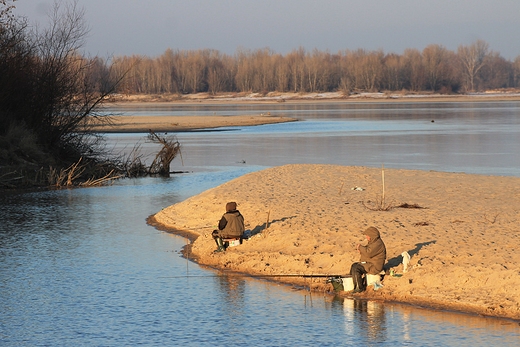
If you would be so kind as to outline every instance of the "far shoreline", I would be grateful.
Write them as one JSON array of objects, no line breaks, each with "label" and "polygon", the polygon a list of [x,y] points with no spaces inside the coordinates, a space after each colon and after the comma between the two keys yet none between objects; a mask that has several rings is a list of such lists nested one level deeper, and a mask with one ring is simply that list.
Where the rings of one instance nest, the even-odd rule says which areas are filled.
[{"label": "far shoreline", "polygon": [[381,92],[367,93],[355,93],[347,96],[340,92],[304,93],[280,93],[276,92],[266,93],[223,93],[214,95],[207,93],[185,94],[153,94],[125,95],[119,94],[111,96],[105,103],[106,106],[119,107],[123,106],[127,107],[142,106],[152,103],[159,106],[182,104],[247,104],[314,103],[321,102],[348,103],[414,103],[443,102],[497,102],[520,101],[520,92],[514,91],[509,92],[495,91],[465,94],[405,93],[385,93]]}]

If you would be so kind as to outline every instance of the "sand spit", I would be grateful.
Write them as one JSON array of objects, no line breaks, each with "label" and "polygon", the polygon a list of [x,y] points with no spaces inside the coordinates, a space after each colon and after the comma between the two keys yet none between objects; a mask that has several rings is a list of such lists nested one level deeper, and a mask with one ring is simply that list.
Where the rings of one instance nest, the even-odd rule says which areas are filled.
[{"label": "sand spit", "polygon": [[273,116],[267,114],[265,115],[214,116],[114,116],[111,125],[105,125],[95,126],[92,130],[97,132],[114,133],[146,133],[151,130],[155,132],[175,132],[198,131],[223,127],[242,126],[252,126],[256,125],[280,123],[296,121],[296,119],[283,116]]},{"label": "sand spit", "polygon": [[[520,319],[520,229],[520,178],[408,170],[385,169],[385,201],[382,205],[382,168],[298,164],[271,168],[245,175],[164,209],[150,219],[164,227],[199,235],[191,246],[190,254],[198,263],[220,269],[256,275],[289,274],[346,274],[358,256],[355,245],[363,241],[362,230],[372,225],[379,229],[387,246],[389,263],[400,277],[385,276],[382,289],[375,291],[372,287],[357,296],[377,300],[393,301],[499,317]],[[222,214],[226,201],[237,201],[239,209],[245,217],[247,232],[254,236],[239,246],[230,248],[224,253],[214,254],[215,244],[210,235]],[[304,285],[316,291],[329,292],[333,288],[321,278],[303,278],[285,277],[278,280],[289,284]],[[403,274],[401,253],[406,251],[411,255],[409,270]]]}]

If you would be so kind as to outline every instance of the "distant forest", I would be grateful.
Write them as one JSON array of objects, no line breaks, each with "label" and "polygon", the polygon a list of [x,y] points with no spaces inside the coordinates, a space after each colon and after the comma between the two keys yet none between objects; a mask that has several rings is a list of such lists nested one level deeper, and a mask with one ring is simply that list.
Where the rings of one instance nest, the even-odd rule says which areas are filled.
[{"label": "distant forest", "polygon": [[489,49],[488,43],[479,39],[470,45],[460,45],[455,53],[438,44],[429,45],[421,51],[413,48],[405,50],[403,54],[386,53],[381,50],[369,51],[363,49],[342,51],[334,54],[317,50],[308,51],[303,48],[296,49],[285,55],[276,53],[267,48],[255,50],[240,49],[233,55],[228,55],[212,49],[194,50],[176,50],[168,49],[160,56],[153,58],[145,56],[121,56],[106,60],[95,58],[92,78],[109,83],[116,76],[126,76],[116,88],[116,93],[131,94],[152,94],[175,93],[185,94],[205,92],[212,94],[228,92],[254,92],[258,93],[281,92],[293,92],[300,93],[341,91],[347,95],[354,92],[395,91],[449,93],[463,93],[495,89],[518,88],[520,84],[520,56],[513,61],[509,61]]}]

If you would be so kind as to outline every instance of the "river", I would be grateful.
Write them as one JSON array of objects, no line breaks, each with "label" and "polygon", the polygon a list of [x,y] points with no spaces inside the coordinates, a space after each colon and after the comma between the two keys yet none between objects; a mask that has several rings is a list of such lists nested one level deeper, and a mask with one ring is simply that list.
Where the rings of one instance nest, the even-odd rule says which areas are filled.
[{"label": "river", "polygon": [[[0,202],[0,345],[5,346],[218,346],[223,345],[278,346],[396,345],[445,346],[517,346],[520,339],[518,322],[388,303],[343,299],[246,277],[225,275],[198,266],[182,257],[180,251],[187,241],[181,237],[162,232],[146,224],[147,217],[168,206],[246,173],[288,163],[317,163],[389,167],[512,176],[520,176],[519,154],[520,142],[520,103],[484,103],[394,104],[355,104],[329,103],[290,105],[191,105],[117,110],[134,114],[165,115],[250,114],[269,112],[297,117],[301,122],[240,128],[227,128],[222,131],[176,134],[182,146],[182,157],[172,162],[172,170],[187,172],[166,178],[125,179],[107,187],[52,191],[1,194]],[[144,142],[145,134],[112,134],[107,137],[109,147],[116,152],[130,150],[137,141],[142,141],[144,153],[154,153],[155,145]]]}]

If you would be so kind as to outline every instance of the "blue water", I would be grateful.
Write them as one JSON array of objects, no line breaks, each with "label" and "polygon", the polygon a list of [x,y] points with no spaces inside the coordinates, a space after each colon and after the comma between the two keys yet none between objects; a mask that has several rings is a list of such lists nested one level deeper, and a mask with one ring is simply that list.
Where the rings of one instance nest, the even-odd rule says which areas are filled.
[{"label": "blue water", "polygon": [[[431,146],[421,144],[425,138],[417,133],[429,132],[431,111],[427,107],[410,128],[408,121],[386,126],[387,120],[337,119],[310,112],[297,123],[235,129],[223,132],[178,134],[183,147],[183,165],[177,158],[171,168],[189,171],[169,178],[124,179],[108,187],[40,192],[1,194],[0,202],[0,346],[209,346],[232,345],[265,346],[413,345],[426,346],[519,346],[520,328],[518,322],[416,308],[411,306],[337,298],[247,277],[228,275],[200,267],[182,257],[180,251],[187,241],[181,237],[159,231],[146,223],[147,217],[168,206],[246,173],[289,162],[350,163],[365,160],[380,166],[381,153],[371,153],[372,147],[358,146],[361,155],[351,148],[344,148],[344,141],[350,145],[363,138],[378,141],[388,154],[396,158],[394,165],[409,168],[406,153],[412,153],[411,140],[403,141],[400,136],[418,137],[414,147],[418,152],[413,168],[434,166],[442,171],[458,171],[448,160],[427,163],[424,158],[448,156],[458,152],[471,159],[463,166],[469,172],[509,172],[519,176],[515,150],[519,144],[517,107],[509,107],[507,112],[500,110],[502,125],[508,118],[510,123],[495,131],[488,130],[482,118],[473,123],[474,115],[485,113],[479,107],[467,113],[457,111],[457,116],[465,119],[446,119],[452,126],[434,121],[445,129],[433,135],[436,143],[460,143],[450,151],[436,154]],[[498,168],[473,158],[480,155],[490,156],[491,148],[510,157]],[[125,147],[143,135],[115,135],[109,140]],[[487,134],[483,142],[467,142],[468,136]],[[509,144],[502,137],[509,132],[513,136]],[[297,127],[309,129],[304,135]],[[498,142],[504,150],[496,150]]]},{"label": "blue water", "polygon": [[[172,169],[198,170],[226,167],[245,161],[247,165],[266,167],[295,163],[329,164],[413,169],[471,173],[500,176],[520,176],[520,102],[504,102],[498,103],[377,104],[326,103],[322,104],[272,105],[239,105],[226,107],[222,105],[183,107],[179,110],[172,110],[170,106],[163,106],[153,109],[139,111],[141,115],[167,114],[192,116],[209,113],[220,115],[233,114],[265,114],[290,116],[300,120],[296,122],[240,128],[228,128],[224,131],[193,133],[176,134],[183,147],[183,156],[173,162]],[[110,136],[112,146],[116,142],[138,141],[144,138],[145,134],[119,134]],[[151,144],[142,143],[144,150],[156,151]]]}]

